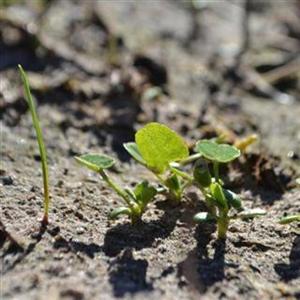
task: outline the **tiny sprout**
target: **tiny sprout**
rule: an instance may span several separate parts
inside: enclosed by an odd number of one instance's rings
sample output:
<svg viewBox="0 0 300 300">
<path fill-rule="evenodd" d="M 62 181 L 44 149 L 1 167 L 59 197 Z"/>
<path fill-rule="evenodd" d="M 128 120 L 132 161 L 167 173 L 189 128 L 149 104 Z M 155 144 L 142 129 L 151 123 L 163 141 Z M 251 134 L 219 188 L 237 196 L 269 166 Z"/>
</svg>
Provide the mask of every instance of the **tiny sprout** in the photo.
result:
<svg viewBox="0 0 300 300">
<path fill-rule="evenodd" d="M 292 223 L 293 222 L 300 222 L 300 214 L 296 214 L 298 215 L 291 215 L 283 217 L 279 220 L 279 223 L 283 225 Z"/>
<path fill-rule="evenodd" d="M 193 177 L 177 168 L 182 164 L 189 163 L 200 157 L 198 154 L 195 156 L 189 156 L 189 151 L 187 146 L 183 139 L 175 132 L 163 124 L 155 123 L 150 123 L 136 132 L 135 141 L 123 145 L 130 155 L 138 162 L 144 166 L 156 176 L 165 189 L 163 191 L 168 191 L 170 198 L 177 202 L 181 199 L 184 188 L 193 182 Z"/>
<path fill-rule="evenodd" d="M 208 213 L 200 212 L 194 216 L 194 221 L 199 222 L 207 222 L 213 220 L 217 222 L 218 229 L 218 238 L 225 239 L 230 220 L 238 218 L 244 219 L 251 218 L 265 214 L 265 211 L 260 209 L 246 210 L 243 209 L 241 200 L 237 194 L 223 187 L 223 182 L 219 177 L 219 163 L 229 163 L 240 156 L 240 150 L 233 146 L 226 144 L 219 144 L 213 141 L 207 140 L 202 140 L 198 142 L 197 141 L 195 149 L 202 157 L 196 162 L 193 174 L 195 184 L 197 185 L 203 194 L 209 211 Z M 210 161 L 213 165 L 213 176 L 211 175 L 208 164 Z M 235 214 L 230 214 L 231 208 L 235 210 Z"/>
<path fill-rule="evenodd" d="M 259 137 L 255 134 L 251 134 L 241 139 L 238 139 L 234 144 L 234 146 L 240 150 L 241 152 L 245 152 L 249 146 L 256 142 L 257 142 L 258 138 Z"/>
<path fill-rule="evenodd" d="M 106 155 L 100 154 L 87 154 L 75 158 L 79 163 L 94 171 L 98 173 L 107 184 L 122 198 L 127 206 L 119 207 L 113 210 L 110 214 L 110 218 L 115 219 L 120 215 L 124 214 L 130 217 L 133 224 L 137 222 L 145 211 L 147 206 L 154 198 L 157 193 L 157 191 L 154 187 L 150 186 L 147 181 L 143 181 L 135 186 L 133 191 L 127 188 L 123 189 L 115 182 L 111 178 L 104 170 L 111 168 L 115 163 L 114 159 Z"/>
<path fill-rule="evenodd" d="M 24 70 L 21 65 L 18 65 L 19 70 L 22 80 L 24 88 L 26 101 L 27 101 L 31 115 L 37 138 L 41 160 L 43 178 L 44 194 L 44 215 L 42 221 L 42 225 L 47 225 L 49 221 L 48 222 L 49 206 L 50 202 L 49 187 L 48 170 L 46 149 L 44 144 L 42 132 L 39 121 L 34 102 L 31 93 L 28 78 Z"/>
</svg>

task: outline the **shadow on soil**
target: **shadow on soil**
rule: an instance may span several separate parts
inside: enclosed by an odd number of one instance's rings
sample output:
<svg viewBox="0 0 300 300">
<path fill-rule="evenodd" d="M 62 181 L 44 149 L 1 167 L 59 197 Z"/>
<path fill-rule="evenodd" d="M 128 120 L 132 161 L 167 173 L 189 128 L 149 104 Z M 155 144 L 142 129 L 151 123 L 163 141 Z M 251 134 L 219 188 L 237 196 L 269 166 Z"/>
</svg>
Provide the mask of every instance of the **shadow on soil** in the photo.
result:
<svg viewBox="0 0 300 300">
<path fill-rule="evenodd" d="M 9 246 L 10 251 L 7 251 L 6 254 L 8 254 L 12 253 L 16 254 L 20 252 L 19 256 L 12 262 L 13 263 L 3 270 L 3 274 L 11 270 L 32 252 L 33 252 L 35 248 L 39 243 L 42 239 L 47 228 L 48 227 L 42 224 L 41 224 L 38 230 L 34 235 L 34 237 L 35 241 L 29 244 L 27 248 L 24 251 L 23 248 L 17 244 L 7 235 L 7 237 L 6 238 L 10 240 L 10 248 Z"/>
<path fill-rule="evenodd" d="M 104 251 L 107 256 L 114 257 L 118 255 L 122 250 L 130 248 L 138 250 L 152 246 L 153 242 L 158 238 L 164 238 L 168 237 L 173 230 L 180 215 L 180 207 L 173 208 L 166 210 L 161 218 L 157 220 L 151 221 L 146 223 L 142 221 L 134 226 L 128 223 L 124 224 L 119 224 L 112 228 L 107 231 L 104 241 Z"/>
<path fill-rule="evenodd" d="M 294 241 L 291 250 L 289 257 L 290 263 L 288 264 L 280 263 L 275 265 L 274 269 L 281 278 L 282 280 L 287 282 L 293 279 L 300 277 L 300 236 L 297 236 Z"/>
<path fill-rule="evenodd" d="M 153 290 L 152 282 L 147 282 L 146 275 L 148 266 L 148 262 L 144 259 L 134 259 L 132 253 L 132 249 L 125 249 L 121 255 L 117 257 L 111 262 L 108 270 L 109 276 L 109 280 L 113 288 L 113 292 L 115 297 L 123 297 L 127 293 L 134 294 L 143 291 L 149 291 Z"/>
<path fill-rule="evenodd" d="M 87 244 L 79 241 L 72 241 L 74 240 L 69 241 L 64 238 L 60 235 L 55 241 L 53 247 L 57 249 L 62 249 L 66 251 L 70 251 L 74 253 L 75 253 L 79 252 L 87 256 L 92 259 L 94 258 L 95 254 L 100 252 L 103 250 L 102 247 L 94 243 Z"/>
<path fill-rule="evenodd" d="M 164 202 L 162 202 L 157 204 L 164 212 L 163 216 L 157 220 L 146 223 L 142 221 L 134 226 L 130 224 L 120 224 L 110 229 L 106 234 L 103 247 L 106 255 L 114 258 L 110 264 L 109 269 L 109 280 L 112 285 L 115 297 L 122 297 L 127 293 L 135 294 L 142 291 L 147 292 L 153 289 L 152 283 L 147 281 L 146 275 L 147 275 L 148 262 L 144 259 L 135 259 L 132 254 L 132 250 L 139 250 L 145 248 L 151 247 L 157 238 L 166 238 L 171 234 L 181 213 L 182 206 L 175 207 L 171 207 Z"/>
<path fill-rule="evenodd" d="M 195 234 L 195 238 L 197 239 L 197 246 L 194 250 L 190 252 L 186 259 L 178 265 L 178 277 L 180 278 L 184 277 L 189 288 L 193 291 L 201 294 L 205 292 L 208 287 L 221 280 L 224 278 L 224 259 L 226 240 L 218 240 L 214 242 L 214 254 L 211 258 L 207 246 L 212 239 L 212 234 L 215 230 L 215 224 L 198 224 Z"/>
<path fill-rule="evenodd" d="M 114 294 L 117 297 L 122 297 L 127 293 L 134 294 L 141 291 L 149 291 L 153 289 L 152 284 L 147 281 L 146 276 L 148 265 L 147 259 L 134 259 L 132 252 L 133 249 L 139 250 L 144 248 L 151 247 L 157 238 L 166 238 L 174 229 L 178 215 L 179 209 L 177 213 L 165 212 L 161 219 L 147 223 L 141 222 L 135 226 L 128 224 L 120 224 L 107 231 L 104 242 L 104 250 L 105 254 L 111 257 L 116 257 L 111 263 L 109 267 L 109 280 L 112 285 Z"/>
</svg>

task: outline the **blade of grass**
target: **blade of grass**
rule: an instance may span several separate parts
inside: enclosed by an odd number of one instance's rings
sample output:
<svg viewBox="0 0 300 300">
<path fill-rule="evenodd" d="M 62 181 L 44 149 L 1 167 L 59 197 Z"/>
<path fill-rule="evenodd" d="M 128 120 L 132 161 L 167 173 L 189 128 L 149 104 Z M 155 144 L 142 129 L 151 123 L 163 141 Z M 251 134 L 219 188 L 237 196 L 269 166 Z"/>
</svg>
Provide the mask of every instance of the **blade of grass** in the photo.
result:
<svg viewBox="0 0 300 300">
<path fill-rule="evenodd" d="M 42 222 L 44 225 L 48 224 L 48 218 L 50 198 L 49 193 L 49 184 L 48 171 L 47 158 L 46 149 L 44 144 L 42 132 L 39 121 L 36 111 L 35 105 L 31 93 L 28 78 L 24 70 L 20 64 L 18 66 L 23 83 L 25 95 L 31 114 L 33 123 L 36 133 L 41 159 L 42 171 L 43 175 L 44 197 L 44 216 Z"/>
</svg>

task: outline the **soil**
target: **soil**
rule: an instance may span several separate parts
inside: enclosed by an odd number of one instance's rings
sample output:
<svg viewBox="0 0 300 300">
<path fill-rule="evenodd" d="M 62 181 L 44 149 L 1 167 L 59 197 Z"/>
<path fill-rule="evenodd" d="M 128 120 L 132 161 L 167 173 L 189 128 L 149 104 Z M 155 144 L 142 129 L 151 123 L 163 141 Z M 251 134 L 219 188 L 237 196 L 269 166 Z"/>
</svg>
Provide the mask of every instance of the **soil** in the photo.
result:
<svg viewBox="0 0 300 300">
<path fill-rule="evenodd" d="M 277 220 L 284 215 L 300 213 L 300 191 L 296 181 L 300 174 L 300 69 L 292 70 L 299 64 L 300 42 L 300 1 L 253 1 L 250 7 L 250 46 L 238 55 L 245 37 L 241 26 L 244 14 L 242 1 L 205 2 L 199 7 L 184 1 L 33 1 L 7 1 L 0 9 L 0 78 L 1 156 L 0 179 L 1 188 L 0 247 L 1 266 L 0 299 L 296 299 L 300 299 L 300 224 L 280 225 Z M 195 225 L 192 220 L 193 214 L 206 209 L 201 195 L 196 188 L 189 188 L 179 206 L 174 207 L 162 196 L 152 203 L 140 222 L 133 227 L 125 217 L 111 222 L 106 215 L 121 201 L 96 175 L 77 165 L 73 157 L 87 152 L 106 153 L 120 161 L 110 174 L 121 183 L 130 186 L 142 178 L 156 181 L 150 173 L 130 159 L 121 144 L 134 140 L 135 131 L 151 120 L 165 123 L 181 134 L 191 146 L 197 139 L 224 134 L 230 143 L 255 132 L 260 140 L 239 160 L 221 172 L 227 186 L 241 195 L 245 208 L 259 207 L 268 211 L 266 216 L 248 221 L 232 221 L 226 241 L 216 240 L 215 224 Z M 39 154 L 32 122 L 23 96 L 21 83 L 16 67 L 19 62 L 28 72 L 33 93 L 36 99 L 48 154 L 51 194 L 50 224 L 46 227 L 40 225 L 43 202 L 42 177 Z M 288 70 L 288 76 L 278 71 L 281 66 Z M 272 81 L 269 77 L 280 74 L 279 79 Z"/>
</svg>

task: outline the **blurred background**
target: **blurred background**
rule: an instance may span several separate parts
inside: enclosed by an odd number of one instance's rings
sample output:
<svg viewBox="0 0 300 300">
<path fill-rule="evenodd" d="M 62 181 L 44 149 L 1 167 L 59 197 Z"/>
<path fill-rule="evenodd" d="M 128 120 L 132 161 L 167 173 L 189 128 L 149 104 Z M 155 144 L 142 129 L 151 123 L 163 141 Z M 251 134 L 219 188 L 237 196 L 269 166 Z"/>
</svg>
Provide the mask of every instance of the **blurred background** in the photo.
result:
<svg viewBox="0 0 300 300">
<path fill-rule="evenodd" d="M 167 123 L 190 138 L 196 138 L 208 135 L 199 130 L 199 126 L 208 125 L 209 136 L 228 129 L 234 136 L 243 136 L 253 132 L 262 136 L 261 140 L 273 153 L 298 163 L 300 152 L 300 101 L 300 64 L 299 60 L 300 40 L 300 0 L 261 1 L 257 0 L 233 0 L 215 1 L 204 0 L 178 1 L 174 0 L 148 1 L 115 0 L 111 1 L 27 0 L 1 0 L 0 27 L 0 70 L 1 82 L 0 115 L 6 125 L 17 126 L 27 109 L 24 100 L 21 96 L 20 82 L 15 65 L 19 63 L 29 72 L 32 89 L 41 107 L 46 106 L 47 118 L 56 123 L 70 139 L 76 130 L 93 132 L 98 144 L 112 146 L 126 160 L 126 155 L 121 148 L 122 142 L 132 140 L 134 131 L 140 124 L 154 120 Z M 84 149 L 77 145 L 71 152 L 80 152 Z"/>
</svg>

